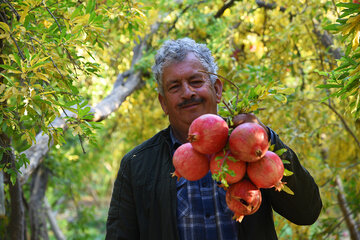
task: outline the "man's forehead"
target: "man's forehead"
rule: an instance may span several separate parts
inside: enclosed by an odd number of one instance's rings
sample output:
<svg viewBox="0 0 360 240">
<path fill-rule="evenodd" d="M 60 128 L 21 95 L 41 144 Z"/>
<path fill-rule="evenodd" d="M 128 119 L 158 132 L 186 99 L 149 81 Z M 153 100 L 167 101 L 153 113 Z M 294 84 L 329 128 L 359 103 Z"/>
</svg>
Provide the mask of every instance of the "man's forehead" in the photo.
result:
<svg viewBox="0 0 360 240">
<path fill-rule="evenodd" d="M 205 80 L 206 78 L 205 74 L 197 70 L 192 73 L 188 75 L 184 76 L 171 76 L 167 78 L 164 78 L 164 80 L 165 84 L 169 84 L 176 83 L 183 80 L 191 80 L 200 78 Z"/>
</svg>

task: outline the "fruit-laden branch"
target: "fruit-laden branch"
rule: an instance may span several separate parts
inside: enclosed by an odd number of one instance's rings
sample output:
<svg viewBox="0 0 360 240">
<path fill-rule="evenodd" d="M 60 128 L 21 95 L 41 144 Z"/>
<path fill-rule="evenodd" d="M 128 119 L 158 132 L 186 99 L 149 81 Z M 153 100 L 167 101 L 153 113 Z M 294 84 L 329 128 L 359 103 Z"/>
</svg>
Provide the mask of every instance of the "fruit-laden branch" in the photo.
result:
<svg viewBox="0 0 360 240">
<path fill-rule="evenodd" d="M 357 229 L 357 225 L 355 221 L 352 216 L 351 211 L 346 201 L 343 187 L 342 182 L 339 176 L 337 176 L 336 179 L 336 184 L 338 188 L 338 192 L 337 196 L 339 205 L 345 219 L 345 221 L 350 232 L 351 239 L 354 240 L 360 240 L 360 234 L 358 230 Z"/>
<path fill-rule="evenodd" d="M 142 74 L 141 70 L 134 71 L 135 65 L 139 62 L 143 55 L 144 51 L 148 46 L 149 39 L 156 33 L 160 25 L 157 21 L 151 28 L 151 32 L 142 39 L 139 44 L 135 46 L 133 51 L 134 53 L 130 70 L 129 71 L 119 75 L 117 80 L 111 93 L 95 106 L 92 110 L 94 114 L 93 121 L 101 121 L 107 118 L 110 114 L 118 109 L 125 99 L 127 97 L 131 94 L 138 88 L 139 88 L 142 82 L 141 76 Z M 45 155 L 49 152 L 50 148 L 53 144 L 53 142 L 49 142 L 49 136 L 40 132 L 36 137 L 36 143 L 24 152 L 29 160 L 29 163 L 27 167 L 23 166 L 20 170 L 21 172 L 20 181 L 22 185 L 27 181 L 29 177 L 44 159 Z M 63 116 L 69 116 L 71 117 L 75 115 L 69 111 L 66 111 L 58 118 L 51 123 L 54 128 L 60 128 L 67 131 L 67 126 Z M 127 76 L 127 80 L 125 82 L 123 78 Z"/>
</svg>

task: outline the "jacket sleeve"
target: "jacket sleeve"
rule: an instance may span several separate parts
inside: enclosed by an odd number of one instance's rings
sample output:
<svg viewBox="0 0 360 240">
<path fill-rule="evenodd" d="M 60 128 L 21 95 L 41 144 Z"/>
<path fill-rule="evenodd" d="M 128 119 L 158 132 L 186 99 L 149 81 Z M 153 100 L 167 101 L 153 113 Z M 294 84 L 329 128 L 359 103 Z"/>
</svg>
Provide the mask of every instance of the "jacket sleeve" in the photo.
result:
<svg viewBox="0 0 360 240">
<path fill-rule="evenodd" d="M 119 172 L 115 181 L 111 200 L 110 205 L 106 227 L 106 240 L 135 239 L 133 240 L 139 239 L 139 233 L 134 199 L 133 194 L 133 190 L 131 180 L 131 168 L 130 159 L 125 156 L 122 160 Z"/>
<path fill-rule="evenodd" d="M 282 181 L 294 192 L 294 196 L 282 191 L 275 191 L 274 188 L 270 189 L 265 189 L 265 194 L 267 194 L 270 200 L 272 206 L 275 211 L 290 221 L 298 225 L 311 225 L 316 221 L 322 208 L 322 203 L 318 187 L 310 173 L 301 165 L 295 152 L 283 143 L 275 132 L 269 129 L 271 134 L 271 144 L 275 144 L 274 152 L 279 149 L 286 148 L 287 151 L 281 156 L 281 158 L 290 162 L 289 164 L 284 164 L 284 167 L 294 173 L 291 176 L 283 177 Z"/>
</svg>

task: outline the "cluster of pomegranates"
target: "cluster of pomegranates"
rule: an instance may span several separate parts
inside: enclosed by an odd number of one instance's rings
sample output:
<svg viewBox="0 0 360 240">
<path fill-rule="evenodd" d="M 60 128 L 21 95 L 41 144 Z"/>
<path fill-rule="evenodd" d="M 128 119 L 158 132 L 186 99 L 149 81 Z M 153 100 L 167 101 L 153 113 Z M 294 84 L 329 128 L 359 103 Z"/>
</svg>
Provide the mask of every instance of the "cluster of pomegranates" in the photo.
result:
<svg viewBox="0 0 360 240">
<path fill-rule="evenodd" d="M 269 150 L 269 144 L 267 134 L 263 127 L 255 123 L 244 123 L 237 126 L 229 133 L 229 127 L 225 120 L 219 116 L 214 114 L 205 114 L 195 119 L 190 126 L 188 134 L 188 138 L 189 142 L 182 145 L 175 151 L 173 158 L 173 164 L 175 168 L 173 175 L 179 178 L 183 177 L 190 181 L 195 181 L 204 177 L 210 170 L 214 179 L 222 183 L 221 185 L 226 191 L 226 201 L 228 206 L 234 213 L 234 217 L 237 221 L 241 222 L 244 216 L 255 213 L 259 209 L 262 200 L 260 188 L 270 188 L 274 187 L 280 191 L 283 185 L 281 181 L 284 173 L 284 167 L 281 159 L 277 154 Z"/>
</svg>

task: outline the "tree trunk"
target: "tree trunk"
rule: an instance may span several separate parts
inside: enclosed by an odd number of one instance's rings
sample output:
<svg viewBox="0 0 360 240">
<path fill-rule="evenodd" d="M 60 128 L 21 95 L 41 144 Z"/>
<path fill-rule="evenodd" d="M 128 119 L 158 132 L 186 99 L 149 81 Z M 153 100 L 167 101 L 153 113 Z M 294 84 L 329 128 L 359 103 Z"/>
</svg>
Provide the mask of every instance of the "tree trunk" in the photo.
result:
<svg viewBox="0 0 360 240">
<path fill-rule="evenodd" d="M 10 239 L 22 240 L 24 239 L 25 223 L 24 218 L 24 209 L 22 195 L 22 189 L 19 180 L 19 174 L 16 174 L 16 181 L 14 184 L 10 181 L 9 185 L 10 201 L 11 206 L 10 207 L 10 218 L 8 226 L 8 230 Z M 15 161 L 15 157 L 12 151 L 7 150 L 3 154 L 2 163 L 8 163 L 13 171 L 16 171 Z M 3 148 L 11 149 L 11 142 L 9 138 L 6 134 L 2 133 L 0 135 L 0 146 Z"/>
<path fill-rule="evenodd" d="M 355 220 L 353 219 L 351 209 L 350 210 L 346 200 L 343 187 L 342 182 L 339 176 L 336 176 L 336 184 L 338 188 L 338 192 L 337 196 L 339 205 L 344 217 L 347 226 L 349 230 L 351 239 L 354 240 L 360 240 L 360 234 L 357 228 L 357 225 Z"/>
<path fill-rule="evenodd" d="M 40 166 L 36 171 L 32 178 L 31 187 L 31 195 L 29 205 L 29 214 L 31 234 L 31 240 L 37 240 L 41 239 L 45 240 L 49 239 L 47 230 L 46 221 L 46 210 L 44 204 L 44 200 L 48 179 L 48 171 L 44 167 Z"/>
<path fill-rule="evenodd" d="M 4 183 L 3 172 L 4 171 L 0 170 L 0 218 L 5 216 L 5 202 L 4 187 Z"/>
<path fill-rule="evenodd" d="M 46 211 L 47 216 L 52 230 L 54 234 L 56 239 L 59 240 L 64 240 L 66 239 L 62 232 L 61 231 L 58 225 L 55 217 L 51 209 L 51 207 L 46 198 L 44 199 L 44 203 Z"/>
</svg>

